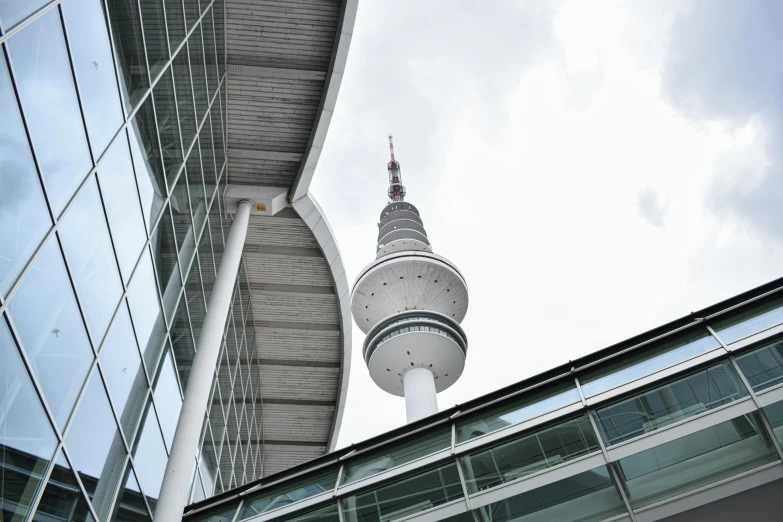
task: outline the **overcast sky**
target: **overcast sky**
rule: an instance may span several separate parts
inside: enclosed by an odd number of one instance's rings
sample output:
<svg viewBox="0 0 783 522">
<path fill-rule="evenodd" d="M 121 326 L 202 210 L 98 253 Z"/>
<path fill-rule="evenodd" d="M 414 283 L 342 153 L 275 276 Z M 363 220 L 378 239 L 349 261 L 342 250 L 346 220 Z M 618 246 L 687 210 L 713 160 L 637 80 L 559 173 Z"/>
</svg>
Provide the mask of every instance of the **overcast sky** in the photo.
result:
<svg viewBox="0 0 783 522">
<path fill-rule="evenodd" d="M 435 252 L 455 262 L 467 279 L 471 302 L 463 325 L 471 347 L 462 379 L 437 397 L 441 408 L 447 408 L 594 351 L 783 275 L 783 18 L 783 1 L 767 1 L 543 2 L 362 0 L 336 109 L 312 188 L 334 229 L 350 281 L 374 258 L 378 216 L 386 201 L 387 133 L 393 133 L 409 201 L 418 207 Z M 355 328 L 348 399 L 338 446 L 347 446 L 405 423 L 404 400 L 384 393 L 373 384 L 360 354 L 364 335 Z"/>
</svg>

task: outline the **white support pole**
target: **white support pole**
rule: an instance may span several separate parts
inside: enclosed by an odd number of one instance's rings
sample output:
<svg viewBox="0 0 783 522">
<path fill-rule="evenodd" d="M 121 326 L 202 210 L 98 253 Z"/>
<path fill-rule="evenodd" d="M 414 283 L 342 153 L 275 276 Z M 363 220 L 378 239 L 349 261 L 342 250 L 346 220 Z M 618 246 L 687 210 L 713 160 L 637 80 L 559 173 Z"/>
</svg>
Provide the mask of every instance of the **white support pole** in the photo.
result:
<svg viewBox="0 0 783 522">
<path fill-rule="evenodd" d="M 434 414 L 438 412 L 438 408 L 434 378 L 433 374 L 429 369 L 416 367 L 405 372 L 403 376 L 403 382 L 407 422 L 410 423 L 427 416 Z"/>
<path fill-rule="evenodd" d="M 245 200 L 240 202 L 228 235 L 220 265 L 209 302 L 208 312 L 205 318 L 192 367 L 181 411 L 154 516 L 154 522 L 177 522 L 181 520 L 187 501 L 191 475 L 195 462 L 201 430 L 207 409 L 210 390 L 221 347 L 224 328 L 227 320 L 248 225 L 251 203 Z"/>
</svg>

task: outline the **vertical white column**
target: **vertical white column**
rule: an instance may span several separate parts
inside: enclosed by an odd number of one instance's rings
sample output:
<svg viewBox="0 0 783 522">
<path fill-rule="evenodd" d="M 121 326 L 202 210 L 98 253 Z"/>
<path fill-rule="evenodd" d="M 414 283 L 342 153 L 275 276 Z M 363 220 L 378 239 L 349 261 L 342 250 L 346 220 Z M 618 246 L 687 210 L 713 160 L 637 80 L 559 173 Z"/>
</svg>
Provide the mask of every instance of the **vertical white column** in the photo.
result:
<svg viewBox="0 0 783 522">
<path fill-rule="evenodd" d="M 432 372 L 425 368 L 412 368 L 403 374 L 403 382 L 407 422 L 410 423 L 424 417 L 437 413 L 438 409 L 434 376 Z"/>
<path fill-rule="evenodd" d="M 224 328 L 227 320 L 248 225 L 251 203 L 245 200 L 238 203 L 236 215 L 230 229 L 210 299 L 192 367 L 181 411 L 154 516 L 154 522 L 177 522 L 181 520 L 187 501 L 191 472 L 194 466 L 202 426 L 208 405 L 209 394 L 220 352 Z"/>
</svg>

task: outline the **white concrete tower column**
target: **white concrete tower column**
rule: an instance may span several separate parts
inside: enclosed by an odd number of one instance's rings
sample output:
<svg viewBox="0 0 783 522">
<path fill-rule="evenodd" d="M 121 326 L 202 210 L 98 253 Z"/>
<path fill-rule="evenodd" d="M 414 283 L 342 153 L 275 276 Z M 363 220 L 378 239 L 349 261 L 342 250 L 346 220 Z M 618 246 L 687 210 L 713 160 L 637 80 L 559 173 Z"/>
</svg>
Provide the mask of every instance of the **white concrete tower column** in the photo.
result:
<svg viewBox="0 0 783 522">
<path fill-rule="evenodd" d="M 252 203 L 244 199 L 238 203 L 237 210 L 226 241 L 225 247 L 212 292 L 192 368 L 163 481 L 154 516 L 154 522 L 179 522 L 182 517 L 187 498 L 201 431 L 208 404 L 210 391 L 221 348 L 223 332 L 227 321 L 249 221 Z"/>
<path fill-rule="evenodd" d="M 403 378 L 404 395 L 406 407 L 406 419 L 408 423 L 413 422 L 421 418 L 434 414 L 438 412 L 438 408 L 434 375 L 429 369 L 414 367 L 404 373 Z"/>
</svg>

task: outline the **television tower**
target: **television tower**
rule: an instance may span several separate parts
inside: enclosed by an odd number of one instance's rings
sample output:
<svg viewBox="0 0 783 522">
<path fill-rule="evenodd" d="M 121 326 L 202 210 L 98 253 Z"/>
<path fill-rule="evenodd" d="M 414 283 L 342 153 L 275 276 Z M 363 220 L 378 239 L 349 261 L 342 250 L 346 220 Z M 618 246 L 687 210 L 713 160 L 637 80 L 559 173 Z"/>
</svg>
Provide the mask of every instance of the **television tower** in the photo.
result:
<svg viewBox="0 0 783 522">
<path fill-rule="evenodd" d="M 405 397 L 407 421 L 411 422 L 438 412 L 436 393 L 453 385 L 463 372 L 467 350 L 467 338 L 460 325 L 466 314 L 468 306 L 468 290 L 464 277 L 450 260 L 433 253 L 418 210 L 404 199 L 406 194 L 402 181 L 399 162 L 395 159 L 392 135 L 389 139 L 391 158 L 387 166 L 389 181 L 388 196 L 390 200 L 381 212 L 376 259 L 362 270 L 354 285 L 352 296 L 352 312 L 355 322 L 366 335 L 362 354 L 374 382 L 388 393 Z"/>
</svg>

